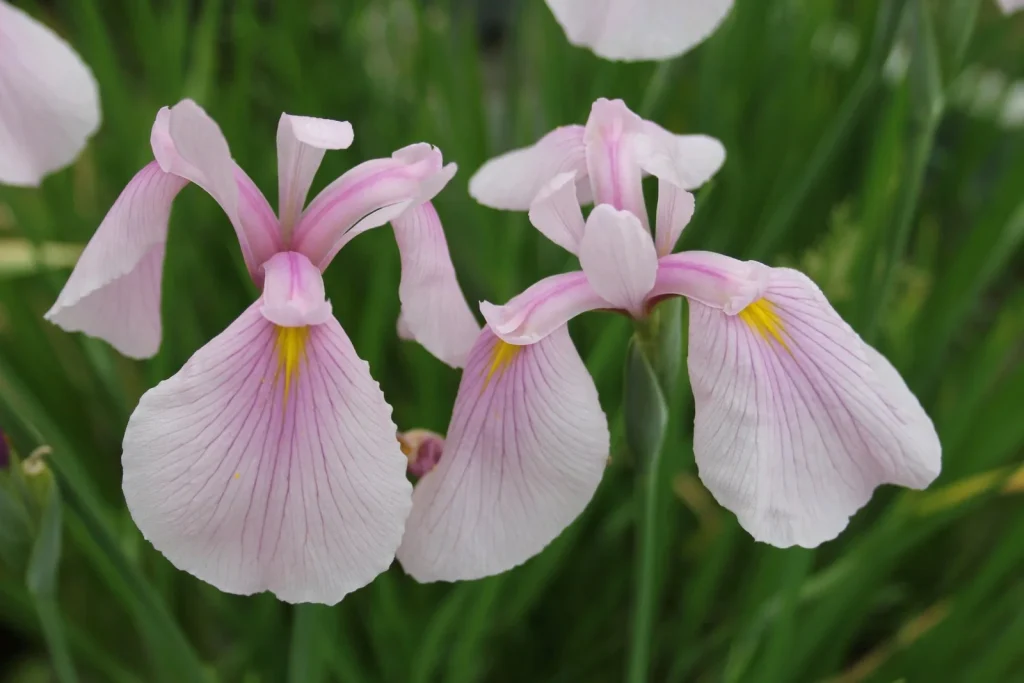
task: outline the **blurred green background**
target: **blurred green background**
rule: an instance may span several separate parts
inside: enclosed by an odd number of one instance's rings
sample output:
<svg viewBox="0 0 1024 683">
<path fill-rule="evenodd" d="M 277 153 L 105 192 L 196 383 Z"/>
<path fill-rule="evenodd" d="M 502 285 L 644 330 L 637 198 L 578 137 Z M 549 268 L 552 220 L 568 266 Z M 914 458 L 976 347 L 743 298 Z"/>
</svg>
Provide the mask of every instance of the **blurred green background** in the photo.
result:
<svg viewBox="0 0 1024 683">
<path fill-rule="evenodd" d="M 465 190 L 470 175 L 490 156 L 534 141 L 557 124 L 583 123 L 596 96 L 621 97 L 635 110 L 674 131 L 709 133 L 726 143 L 728 162 L 704 190 L 681 245 L 802 268 L 818 282 L 845 317 L 900 368 L 938 427 L 944 446 L 943 475 L 928 493 L 881 489 L 840 538 L 815 550 L 778 550 L 753 542 L 698 483 L 691 448 L 692 396 L 679 392 L 658 480 L 668 493 L 660 510 L 657 620 L 651 645 L 652 681 L 1024 682 L 1024 302 L 1024 15 L 1006 18 L 987 0 L 740 0 L 722 29 L 690 54 L 665 64 L 610 64 L 568 44 L 543 1 L 273 0 L 14 0 L 70 39 L 101 83 L 103 127 L 75 166 L 47 179 L 40 191 L 0 188 L 0 423 L 23 458 L 44 444 L 62 496 L 39 497 L 50 474 L 0 474 L 0 681 L 381 683 L 621 681 L 626 667 L 635 542 L 634 467 L 622 441 L 622 357 L 632 328 L 624 318 L 594 313 L 573 323 L 572 334 L 598 385 L 613 431 L 612 463 L 588 511 L 539 557 L 504 575 L 472 583 L 418 585 L 394 567 L 334 608 L 283 605 L 271 596 L 228 596 L 173 568 L 140 537 L 120 492 L 120 440 L 138 397 L 230 323 L 259 294 L 247 277 L 232 229 L 216 204 L 198 189 L 187 189 L 175 204 L 165 274 L 163 347 L 150 362 L 129 362 L 101 342 L 61 331 L 41 320 L 68 276 L 70 264 L 130 177 L 150 159 L 149 130 L 158 107 L 192 96 L 219 122 L 238 161 L 272 200 L 276 195 L 275 129 L 281 112 L 350 120 L 357 134 L 352 149 L 328 154 L 313 191 L 355 164 L 420 140 L 437 144 L 461 171 L 436 201 L 466 297 L 502 302 L 539 278 L 576 265 L 518 215 L 476 206 Z M 392 403 L 399 427 L 445 430 L 459 375 L 395 335 L 399 257 L 389 229 L 365 234 L 341 252 L 325 279 L 335 312 Z"/>
</svg>

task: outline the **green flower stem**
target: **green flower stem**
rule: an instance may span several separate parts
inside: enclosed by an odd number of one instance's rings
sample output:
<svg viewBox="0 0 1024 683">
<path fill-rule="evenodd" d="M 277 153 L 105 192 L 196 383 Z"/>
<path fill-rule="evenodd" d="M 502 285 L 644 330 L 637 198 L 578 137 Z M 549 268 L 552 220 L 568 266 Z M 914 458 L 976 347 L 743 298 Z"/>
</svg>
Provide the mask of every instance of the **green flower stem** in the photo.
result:
<svg viewBox="0 0 1024 683">
<path fill-rule="evenodd" d="M 636 461 L 636 509 L 639 516 L 638 545 L 636 552 L 635 581 L 631 645 L 627 675 L 627 683 L 645 683 L 649 678 L 652 638 L 660 590 L 658 566 L 659 554 L 659 536 L 658 521 L 663 489 L 661 485 L 661 459 L 668 423 L 668 408 L 676 386 L 682 355 L 681 319 L 682 301 L 677 299 L 662 304 L 645 319 L 638 322 L 627 354 L 624 402 L 626 436 L 629 447 Z"/>
</svg>

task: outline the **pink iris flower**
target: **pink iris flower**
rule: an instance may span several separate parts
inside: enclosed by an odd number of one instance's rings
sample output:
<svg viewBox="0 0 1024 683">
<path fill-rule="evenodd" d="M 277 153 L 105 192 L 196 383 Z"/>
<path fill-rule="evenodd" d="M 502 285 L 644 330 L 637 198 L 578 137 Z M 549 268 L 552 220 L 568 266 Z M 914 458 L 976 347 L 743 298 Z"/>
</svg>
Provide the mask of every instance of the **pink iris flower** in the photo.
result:
<svg viewBox="0 0 1024 683">
<path fill-rule="evenodd" d="M 600 57 L 615 60 L 659 60 L 673 58 L 689 50 L 710 36 L 726 17 L 733 4 L 733 0 L 547 0 L 550 9 L 573 45 L 589 48 Z"/>
<path fill-rule="evenodd" d="M 588 310 L 615 310 L 639 319 L 665 297 L 684 296 L 690 303 L 689 373 L 696 405 L 694 448 L 701 478 L 719 502 L 734 513 L 753 538 L 777 546 L 815 546 L 837 536 L 882 483 L 924 488 L 940 473 L 940 445 L 932 423 L 891 364 L 865 342 L 838 316 L 817 287 L 802 273 L 706 252 L 671 253 L 695 206 L 689 189 L 710 177 L 724 159 L 719 146 L 704 138 L 696 146 L 637 117 L 621 103 L 599 100 L 585 128 L 567 127 L 549 134 L 536 145 L 489 162 L 470 182 L 475 197 L 492 207 L 529 208 L 531 221 L 543 234 L 579 257 L 582 270 L 545 278 L 503 306 L 481 305 L 487 324 L 469 355 L 440 462 L 415 486 L 413 511 L 398 556 L 407 572 L 424 581 L 474 578 L 512 568 L 540 550 L 582 511 L 595 491 L 608 455 L 608 432 L 595 387 L 567 333 L 567 321 Z M 640 183 L 645 172 L 658 177 L 659 195 L 654 234 L 650 231 Z M 584 218 L 579 197 L 592 198 L 598 205 Z"/>
<path fill-rule="evenodd" d="M 0 184 L 19 186 L 38 186 L 43 177 L 70 164 L 79 154 L 100 123 L 100 110 L 97 84 L 90 70 L 75 51 L 60 37 L 23 11 L 0 0 Z"/>
<path fill-rule="evenodd" d="M 455 164 L 443 165 L 440 151 L 425 144 L 411 145 L 386 158 L 364 162 L 338 178 L 305 207 L 306 196 L 326 149 L 348 148 L 354 136 L 348 123 L 283 114 L 278 129 L 279 211 L 276 216 L 259 190 L 233 160 L 220 129 L 197 104 L 187 100 L 159 112 L 151 133 L 155 160 L 133 177 L 92 238 L 48 318 L 63 327 L 103 338 L 130 357 L 153 355 L 160 343 L 160 284 L 171 202 L 189 181 L 201 186 L 221 205 L 238 236 L 245 262 L 263 295 L 223 332 L 194 354 L 179 372 L 146 393 L 130 419 L 123 442 L 123 489 L 130 512 L 145 536 L 177 566 L 227 592 L 245 594 L 269 590 L 285 601 L 335 603 L 388 568 L 395 556 L 411 506 L 411 488 L 390 407 L 330 309 L 321 274 L 341 247 L 358 234 L 391 221 L 403 261 L 400 294 L 405 332 L 449 364 L 462 365 L 479 327 L 459 291 L 440 221 L 430 201 L 455 173 Z"/>
</svg>

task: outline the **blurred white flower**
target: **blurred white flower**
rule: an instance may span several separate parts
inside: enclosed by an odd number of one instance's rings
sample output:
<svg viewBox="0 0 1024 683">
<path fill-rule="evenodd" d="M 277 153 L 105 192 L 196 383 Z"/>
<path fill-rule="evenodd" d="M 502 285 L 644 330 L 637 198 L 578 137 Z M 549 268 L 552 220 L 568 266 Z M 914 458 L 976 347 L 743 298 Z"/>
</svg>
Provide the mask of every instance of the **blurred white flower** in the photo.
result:
<svg viewBox="0 0 1024 683">
<path fill-rule="evenodd" d="M 19 186 L 37 186 L 45 175 L 65 167 L 75 159 L 98 126 L 101 118 L 97 85 L 92 73 L 76 52 L 59 36 L 21 10 L 0 0 L 0 183 Z"/>
<path fill-rule="evenodd" d="M 549 6 L 572 44 L 590 49 L 599 56 L 607 59 L 629 61 L 669 59 L 681 55 L 707 38 L 721 23 L 732 7 L 734 0 L 547 0 Z"/>
<path fill-rule="evenodd" d="M 997 2 L 1004 13 L 1008 14 L 1024 8 L 1024 0 L 997 0 Z"/>
</svg>

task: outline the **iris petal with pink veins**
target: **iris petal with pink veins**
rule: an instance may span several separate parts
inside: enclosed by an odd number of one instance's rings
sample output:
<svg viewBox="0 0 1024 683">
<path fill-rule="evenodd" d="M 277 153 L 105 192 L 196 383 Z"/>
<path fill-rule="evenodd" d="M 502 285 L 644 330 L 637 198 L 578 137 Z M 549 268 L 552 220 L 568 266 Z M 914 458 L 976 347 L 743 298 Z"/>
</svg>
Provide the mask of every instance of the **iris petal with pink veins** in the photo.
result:
<svg viewBox="0 0 1024 683">
<path fill-rule="evenodd" d="M 755 539 L 781 547 L 798 545 L 811 548 L 838 535 L 858 509 L 865 505 L 878 485 L 889 483 L 918 489 L 928 486 L 940 472 L 941 447 L 930 419 L 889 362 L 864 342 L 833 310 L 816 286 L 803 274 L 787 269 L 772 269 L 762 296 L 734 315 L 691 301 L 689 367 L 696 408 L 694 448 L 701 478 L 721 504 L 734 512 Z"/>
<path fill-rule="evenodd" d="M 439 463 L 418 482 L 413 493 L 413 506 L 397 556 L 406 572 L 421 582 L 475 579 L 509 570 L 538 553 L 581 513 L 594 494 L 605 468 L 609 450 L 609 432 L 592 380 L 563 326 L 538 344 L 519 347 L 503 343 L 488 330 L 483 330 L 469 355 Z"/>
<path fill-rule="evenodd" d="M 77 157 L 99 126 L 101 117 L 98 88 L 93 74 L 81 58 L 63 39 L 22 10 L 0 0 L 0 94 L 0 183 L 19 186 L 37 186 L 43 177 L 68 165 Z"/>
</svg>

